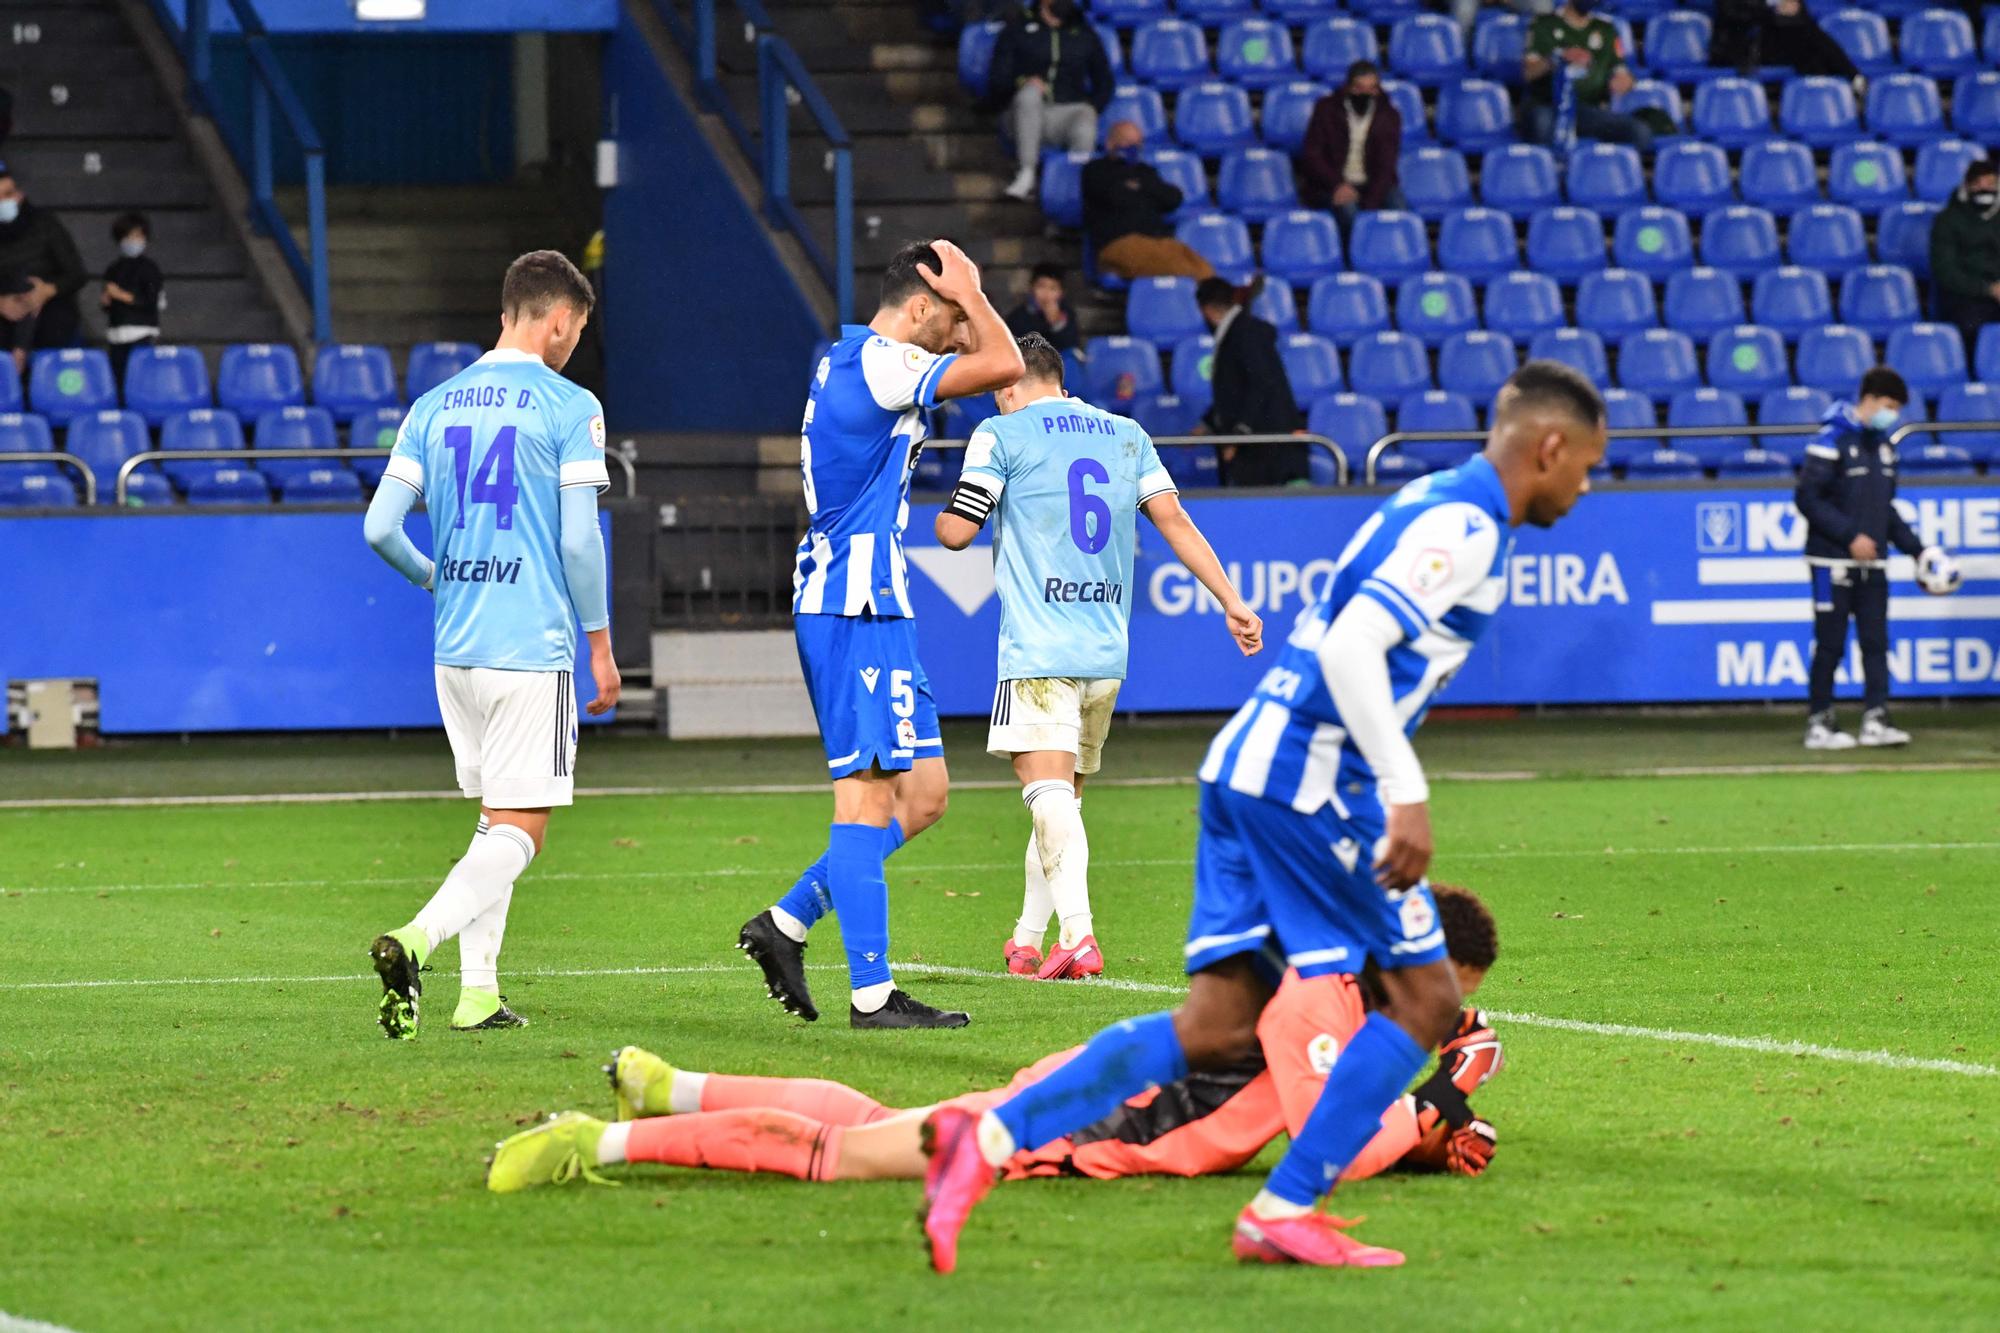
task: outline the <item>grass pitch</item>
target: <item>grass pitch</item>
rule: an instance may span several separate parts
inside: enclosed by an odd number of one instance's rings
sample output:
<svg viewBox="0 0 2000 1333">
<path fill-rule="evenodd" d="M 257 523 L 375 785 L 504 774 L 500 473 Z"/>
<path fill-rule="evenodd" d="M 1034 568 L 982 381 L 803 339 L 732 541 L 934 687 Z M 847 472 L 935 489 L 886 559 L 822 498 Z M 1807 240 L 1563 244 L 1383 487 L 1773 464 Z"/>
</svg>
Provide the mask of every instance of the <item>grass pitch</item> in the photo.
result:
<svg viewBox="0 0 2000 1333">
<path fill-rule="evenodd" d="M 946 820 L 890 863 L 896 960 L 909 990 L 974 1014 L 960 1033 L 853 1033 L 841 1025 L 837 936 L 823 928 L 809 957 L 826 1019 L 810 1027 L 782 1017 L 731 945 L 740 921 L 770 902 L 824 841 L 825 792 L 598 796 L 564 812 L 515 899 L 501 985 L 533 1027 L 472 1037 L 446 1032 L 456 954 L 442 949 L 419 1041 L 387 1043 L 376 1028 L 366 942 L 417 908 L 470 836 L 470 806 L 449 800 L 0 810 L 0 1311 L 83 1329 L 342 1329 L 389 1320 L 434 1329 L 1133 1327 L 1399 1326 L 1765 1328 L 1803 1316 L 1838 1327 L 1990 1328 L 2000 1304 L 2000 1010 L 1993 1000 L 2000 925 L 2000 775 L 1994 768 L 1605 778 L 1636 765 L 1796 763 L 1796 718 L 1754 715 L 1434 725 L 1420 746 L 1434 769 L 1543 770 L 1537 781 L 1439 781 L 1437 877 L 1475 886 L 1500 918 L 1503 955 L 1479 1001 L 1499 1013 L 1508 1066 L 1475 1101 L 1501 1134 L 1494 1168 L 1481 1180 L 1386 1178 L 1342 1190 L 1338 1210 L 1370 1215 L 1364 1237 L 1410 1251 L 1405 1270 L 1345 1273 L 1239 1269 L 1227 1255 L 1228 1223 L 1258 1179 L 1024 1183 L 999 1190 L 968 1228 L 959 1274 L 939 1280 L 924 1267 L 911 1184 L 835 1185 L 634 1167 L 623 1186 L 488 1196 L 480 1159 L 496 1139 L 556 1108 L 607 1109 L 599 1065 L 614 1045 L 635 1040 L 690 1068 L 835 1077 L 908 1105 L 983 1086 L 1117 1018 L 1173 1002 L 1195 824 L 1191 786 L 1104 787 L 1087 799 L 1099 934 L 1118 985 L 1038 985 L 999 975 L 999 940 L 1017 912 L 1025 818 L 1011 789 L 959 789 Z M 130 745 L 68 756 L 0 754 L 0 798 L 442 788 L 450 778 L 441 738 Z M 714 788 L 803 781 L 817 764 L 811 745 L 700 746 L 590 737 L 579 770 L 585 784 Z M 1192 771 L 1207 728 L 1144 727 L 1113 736 L 1111 774 L 1177 778 Z M 1921 741 L 1908 761 L 1994 762 L 1994 711 L 1907 714 Z M 950 730 L 957 779 L 1005 780 L 970 730 Z"/>
</svg>

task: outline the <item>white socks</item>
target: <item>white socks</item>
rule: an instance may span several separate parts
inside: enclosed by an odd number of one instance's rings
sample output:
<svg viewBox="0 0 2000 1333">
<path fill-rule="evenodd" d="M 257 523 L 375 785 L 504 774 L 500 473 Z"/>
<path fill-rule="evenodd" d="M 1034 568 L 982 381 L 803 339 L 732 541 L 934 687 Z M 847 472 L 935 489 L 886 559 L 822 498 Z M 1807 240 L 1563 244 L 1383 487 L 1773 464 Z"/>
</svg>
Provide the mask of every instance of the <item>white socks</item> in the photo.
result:
<svg viewBox="0 0 2000 1333">
<path fill-rule="evenodd" d="M 624 1121 L 607 1123 L 596 1147 L 596 1165 L 617 1165 L 625 1163 L 628 1137 L 635 1121 Z"/>
<path fill-rule="evenodd" d="M 1088 892 L 1089 849 L 1078 798 L 1071 782 L 1051 779 L 1029 783 L 1023 792 L 1023 800 L 1033 818 L 1035 843 L 1048 893 L 1061 923 L 1060 944 L 1069 947 L 1093 932 Z M 1031 878 L 1028 907 L 1033 907 Z"/>
<path fill-rule="evenodd" d="M 857 1011 L 864 1014 L 870 1014 L 882 1009 L 895 988 L 894 981 L 890 980 L 851 990 L 851 1005 Z"/>
<path fill-rule="evenodd" d="M 1249 1206 L 1254 1216 L 1274 1220 L 1304 1216 L 1314 1211 L 1311 1205 L 1298 1205 L 1273 1194 L 1267 1189 L 1260 1189 Z"/>
<path fill-rule="evenodd" d="M 675 1069 L 672 1073 L 669 1092 L 669 1114 L 675 1115 L 701 1112 L 701 1100 L 709 1074 Z"/>
<path fill-rule="evenodd" d="M 1054 903 L 1043 867 L 1037 837 L 1032 831 L 1025 854 L 1025 891 L 1023 908 L 1012 937 L 1015 944 L 1041 950 L 1048 922 L 1054 911 Z"/>
<path fill-rule="evenodd" d="M 1018 1151 L 1018 1147 L 1010 1131 L 990 1110 L 981 1114 L 975 1129 L 975 1140 L 983 1158 L 996 1169 L 1002 1166 Z"/>
<path fill-rule="evenodd" d="M 497 992 L 497 957 L 503 941 L 513 887 L 510 882 L 499 901 L 471 921 L 459 935 L 461 966 L 461 986 Z"/>
<path fill-rule="evenodd" d="M 535 858 L 534 842 L 524 830 L 508 824 L 488 825 L 485 818 L 465 853 L 412 923 L 424 931 L 433 952 L 441 943 L 467 932 L 476 922 L 483 926 L 476 940 L 469 935 L 461 947 L 461 962 L 466 984 L 491 986 L 513 884 Z M 485 982 L 473 981 L 473 975 L 484 972 Z"/>
<path fill-rule="evenodd" d="M 789 939 L 796 943 L 802 944 L 806 941 L 808 929 L 805 924 L 781 906 L 773 905 L 769 910 L 778 929 Z"/>
</svg>

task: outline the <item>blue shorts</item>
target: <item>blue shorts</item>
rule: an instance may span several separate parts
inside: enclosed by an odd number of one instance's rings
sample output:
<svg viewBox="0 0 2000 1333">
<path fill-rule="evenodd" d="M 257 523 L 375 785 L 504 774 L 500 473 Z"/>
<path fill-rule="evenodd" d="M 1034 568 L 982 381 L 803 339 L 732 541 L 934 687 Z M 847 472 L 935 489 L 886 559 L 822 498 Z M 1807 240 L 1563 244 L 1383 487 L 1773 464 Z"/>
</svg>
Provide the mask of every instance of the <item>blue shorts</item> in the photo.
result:
<svg viewBox="0 0 2000 1333">
<path fill-rule="evenodd" d="M 1351 814 L 1343 820 L 1331 805 L 1312 815 L 1302 814 L 1285 805 L 1204 782 L 1201 787 L 1193 910 L 1186 949 L 1186 969 L 1191 975 L 1237 954 L 1257 953 L 1261 969 L 1274 981 L 1288 965 L 1306 976 L 1360 972 L 1369 957 L 1387 971 L 1438 962 L 1446 956 L 1443 931 L 1427 883 L 1399 893 L 1383 889 L 1373 878 L 1374 849 L 1384 830 L 1379 821 Z"/>
<path fill-rule="evenodd" d="M 806 614 L 795 617 L 795 636 L 809 694 L 822 735 L 830 778 L 839 779 L 877 767 L 885 771 L 907 771 L 917 759 L 942 756 L 943 750 L 935 701 L 917 653 L 917 631 L 912 618 Z"/>
</svg>

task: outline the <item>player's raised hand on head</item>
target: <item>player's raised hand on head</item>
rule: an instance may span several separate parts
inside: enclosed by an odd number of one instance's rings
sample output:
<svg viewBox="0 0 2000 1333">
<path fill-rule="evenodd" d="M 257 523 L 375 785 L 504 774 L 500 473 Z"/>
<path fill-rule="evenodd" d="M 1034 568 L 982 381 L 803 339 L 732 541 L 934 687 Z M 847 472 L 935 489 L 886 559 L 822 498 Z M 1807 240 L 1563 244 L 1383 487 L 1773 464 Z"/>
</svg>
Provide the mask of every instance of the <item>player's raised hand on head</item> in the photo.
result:
<svg viewBox="0 0 2000 1333">
<path fill-rule="evenodd" d="M 596 696 L 585 708 L 590 716 L 599 716 L 617 706 L 622 688 L 622 679 L 611 653 L 607 640 L 603 647 L 593 642 L 591 656 L 591 670 L 596 689 Z"/>
<path fill-rule="evenodd" d="M 1229 631 L 1245 657 L 1257 654 L 1262 649 L 1262 621 L 1246 604 L 1239 602 L 1225 610 Z"/>
<path fill-rule="evenodd" d="M 1402 890 L 1412 887 L 1424 877 L 1433 853 L 1433 842 L 1426 803 L 1387 806 L 1387 832 L 1374 864 L 1377 882 L 1387 889 Z"/>
<path fill-rule="evenodd" d="M 916 266 L 929 285 L 942 297 L 964 306 L 981 290 L 979 268 L 960 247 L 940 237 L 932 242 L 932 247 L 939 257 L 942 267 L 936 274 L 921 262 Z"/>
</svg>

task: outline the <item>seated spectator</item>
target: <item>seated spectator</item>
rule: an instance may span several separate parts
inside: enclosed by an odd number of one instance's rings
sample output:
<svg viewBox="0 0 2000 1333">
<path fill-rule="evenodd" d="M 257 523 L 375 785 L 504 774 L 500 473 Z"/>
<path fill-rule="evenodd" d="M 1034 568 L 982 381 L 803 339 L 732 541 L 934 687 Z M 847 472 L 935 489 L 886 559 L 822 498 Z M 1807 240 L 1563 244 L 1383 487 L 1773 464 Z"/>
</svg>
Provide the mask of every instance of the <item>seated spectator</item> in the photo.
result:
<svg viewBox="0 0 2000 1333">
<path fill-rule="evenodd" d="M 1837 41 L 1824 32 L 1799 0 L 1717 0 L 1710 52 L 1710 65 L 1733 68 L 1744 76 L 1752 76 L 1761 65 L 1789 67 L 1806 76 L 1828 75 L 1857 81 L 1860 71 Z"/>
<path fill-rule="evenodd" d="M 1576 138 L 1633 144 L 1643 152 L 1651 149 L 1654 130 L 1645 118 L 1611 111 L 1611 100 L 1631 88 L 1636 81 L 1625 60 L 1618 32 L 1609 20 L 1590 16 L 1595 0 L 1567 0 L 1560 8 L 1535 20 L 1530 29 L 1523 66 L 1526 83 L 1521 114 L 1521 134 L 1532 143 L 1549 144 L 1555 139 L 1557 92 L 1554 81 L 1560 64 L 1573 81 Z"/>
<path fill-rule="evenodd" d="M 1469 49 L 1481 10 L 1496 9 L 1522 14 L 1543 15 L 1551 12 L 1554 0 L 1451 0 L 1450 8 L 1454 18 L 1463 30 Z"/>
<path fill-rule="evenodd" d="M 1331 208 L 1345 233 L 1358 212 L 1406 207 L 1398 176 L 1403 130 L 1400 113 L 1381 89 L 1380 71 L 1371 61 L 1359 60 L 1350 65 L 1344 86 L 1318 102 L 1308 126 L 1300 160 L 1301 198 L 1308 207 Z"/>
<path fill-rule="evenodd" d="M 1004 102 L 1008 125 L 1014 139 L 1020 169 L 1005 191 L 1013 199 L 1028 200 L 1037 193 L 1040 157 L 1045 144 L 1085 153 L 1097 142 L 1098 115 L 1114 93 L 1114 78 L 1108 56 L 1094 28 L 1084 21 L 1077 0 L 1039 0 L 1035 7 L 1024 11 L 1000 33 L 989 70 L 990 95 Z"/>
<path fill-rule="evenodd" d="M 1053 263 L 1037 264 L 1032 271 L 1030 288 L 1021 304 L 1005 317 L 1009 329 L 1017 338 L 1036 332 L 1051 343 L 1061 354 L 1079 353 L 1081 344 L 1080 330 L 1065 297 L 1063 268 Z"/>
<path fill-rule="evenodd" d="M 160 311 L 164 305 L 163 274 L 154 260 L 148 256 L 149 223 L 142 214 L 130 212 L 120 215 L 112 225 L 112 236 L 119 249 L 119 258 L 110 263 L 103 277 L 100 304 L 107 317 L 106 340 L 115 377 L 122 385 L 127 361 L 136 348 L 156 343 L 160 335 Z"/>
<path fill-rule="evenodd" d="M 75 345 L 81 319 L 75 295 L 89 279 L 73 239 L 57 216 L 31 203 L 5 164 L 0 162 L 0 274 L 9 279 L 0 310 L 0 345 L 10 349 L 18 369 L 25 370 L 30 350 Z"/>
<path fill-rule="evenodd" d="M 1110 127 L 1105 155 L 1085 165 L 1081 180 L 1084 224 L 1101 268 L 1125 279 L 1161 276 L 1213 277 L 1215 272 L 1207 260 L 1177 237 L 1167 216 L 1182 204 L 1182 192 L 1139 156 L 1145 138 L 1138 124 L 1123 120 Z"/>
<path fill-rule="evenodd" d="M 1279 349 L 1277 329 L 1245 308 L 1258 288 L 1241 291 L 1222 278 L 1203 279 L 1196 291 L 1197 302 L 1216 339 L 1212 368 L 1213 404 L 1204 418 L 1205 429 L 1218 435 L 1296 435 L 1304 426 Z M 1302 443 L 1242 446 L 1217 444 L 1221 480 L 1227 486 L 1280 486 L 1309 479 L 1308 445 Z"/>
<path fill-rule="evenodd" d="M 1961 185 L 1934 221 L 1930 239 L 1930 260 L 1941 318 L 1959 328 L 1969 357 L 1983 325 L 2000 321 L 2000 167 L 1989 159 L 1969 164 Z"/>
</svg>

